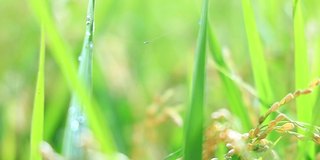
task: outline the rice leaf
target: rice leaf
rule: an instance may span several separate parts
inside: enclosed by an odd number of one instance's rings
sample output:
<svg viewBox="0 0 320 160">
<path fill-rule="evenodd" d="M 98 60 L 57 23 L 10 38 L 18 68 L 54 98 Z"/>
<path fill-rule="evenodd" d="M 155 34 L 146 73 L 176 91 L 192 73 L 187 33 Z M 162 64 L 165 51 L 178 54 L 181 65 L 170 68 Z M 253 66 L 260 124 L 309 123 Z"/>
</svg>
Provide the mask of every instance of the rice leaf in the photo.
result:
<svg viewBox="0 0 320 160">
<path fill-rule="evenodd" d="M 301 0 L 296 0 L 294 4 L 293 13 L 294 33 L 295 65 L 295 86 L 296 90 L 300 89 L 306 86 L 308 86 L 311 80 L 310 78 L 311 74 L 308 61 L 307 47 L 305 34 L 305 30 L 302 10 L 301 9 Z M 309 96 L 305 96 L 296 100 L 297 117 L 299 121 L 310 123 L 312 119 L 312 112 L 315 99 Z M 314 156 L 315 149 L 313 144 L 309 142 L 308 146 L 307 144 L 299 143 L 299 154 L 300 156 L 304 155 L 307 150 L 310 157 Z"/>
<path fill-rule="evenodd" d="M 230 108 L 234 114 L 238 116 L 240 119 L 242 123 L 243 127 L 243 131 L 247 131 L 251 129 L 252 128 L 252 124 L 250 121 L 247 109 L 243 101 L 241 93 L 237 86 L 235 82 L 234 82 L 224 74 L 221 72 L 219 72 L 219 75 L 222 81 L 227 94 L 227 98 Z M 223 69 L 227 71 L 229 71 L 229 69 L 223 58 L 221 49 L 217 41 L 215 36 L 210 27 L 209 25 L 208 27 L 208 43 L 211 54 L 216 64 Z"/>
<path fill-rule="evenodd" d="M 207 20 L 208 4 L 208 0 L 203 0 L 203 4 L 199 31 L 198 35 L 198 39 L 195 54 L 195 59 L 193 75 L 191 93 L 191 99 L 190 105 L 187 111 L 185 127 L 184 155 L 184 160 L 189 160 L 202 159 L 202 152 L 203 130 L 203 121 L 204 99 L 204 93 L 205 87 L 204 89 L 206 75 L 205 71 L 206 57 L 206 44 Z"/>
<path fill-rule="evenodd" d="M 41 160 L 40 147 L 40 145 L 43 140 L 44 115 L 44 95 L 45 85 L 44 87 L 45 81 L 44 71 L 45 65 L 45 35 L 44 28 L 42 25 L 41 30 L 40 51 L 39 64 L 35 94 L 33 110 L 32 116 L 31 133 L 30 159 L 33 160 Z"/>
<path fill-rule="evenodd" d="M 57 93 L 55 93 L 62 96 L 58 97 L 54 97 L 50 98 L 51 101 L 47 103 L 48 105 L 48 110 L 46 111 L 45 118 L 45 139 L 51 139 L 54 134 L 54 133 L 61 122 L 62 117 L 68 108 L 64 106 L 66 100 L 69 96 L 67 90 L 63 87 L 65 86 L 58 86 L 60 87 L 55 89 Z M 114 8 L 118 7 L 120 2 L 116 0 L 111 0 L 113 1 L 100 1 L 96 2 L 95 13 L 95 35 L 99 36 L 99 35 L 103 34 L 103 32 L 107 30 L 105 26 L 106 26 L 110 19 L 114 18 L 113 15 L 115 15 L 114 10 Z M 99 23 L 96 23 L 98 19 Z M 94 67 L 92 71 L 95 71 Z M 95 82 L 92 83 L 95 84 Z M 63 100 L 60 99 L 63 98 Z"/>
<path fill-rule="evenodd" d="M 315 45 L 314 55 L 312 63 L 311 72 L 312 70 L 311 76 L 312 74 L 312 78 L 316 78 L 320 77 L 320 53 L 319 55 L 320 49 L 320 37 L 318 37 L 315 42 L 314 42 L 316 46 Z M 318 94 L 317 92 L 316 94 Z"/>
<path fill-rule="evenodd" d="M 320 38 L 318 35 L 318 37 L 314 43 L 315 43 L 315 47 L 313 61 L 310 63 L 312 63 L 311 70 L 311 80 L 313 80 L 320 77 L 320 43 Z M 312 118 L 313 125 L 319 125 L 319 123 L 314 120 L 320 117 L 316 114 L 314 113 L 320 113 L 318 112 L 313 111 L 317 109 L 320 108 L 315 106 L 320 103 L 316 103 L 320 100 L 319 97 L 319 92 L 314 92 L 311 96 L 310 98 L 314 98 L 312 100 L 313 104 L 311 104 L 313 112 L 312 110 L 313 115 Z"/>
<path fill-rule="evenodd" d="M 69 109 L 68 118 L 65 131 L 64 146 L 64 154 L 67 159 L 85 159 L 85 151 L 83 147 L 81 147 L 81 138 L 85 133 L 87 129 L 86 115 L 83 111 L 83 105 L 80 98 L 75 94 L 73 94 L 71 102 Z M 91 97 L 92 70 L 93 38 L 94 13 L 94 0 L 89 0 L 88 10 L 86 20 L 86 29 L 83 46 L 81 54 L 79 58 L 80 64 L 78 72 L 79 79 L 82 80 L 83 84 L 87 89 L 87 93 L 86 97 Z"/>
<path fill-rule="evenodd" d="M 55 25 L 52 17 L 49 11 L 48 6 L 45 1 L 37 0 L 29 0 L 38 19 L 42 19 L 40 18 L 43 17 L 43 21 L 48 38 L 49 46 L 52 50 L 53 57 L 61 69 L 62 72 L 70 87 L 74 92 L 80 98 L 83 105 L 83 111 L 85 112 L 89 127 L 91 128 L 94 135 L 98 142 L 99 142 L 104 153 L 111 154 L 115 154 L 115 148 L 114 143 L 111 137 L 109 130 L 103 122 L 103 117 L 99 108 L 94 98 L 90 99 L 88 96 L 86 88 L 83 86 L 83 82 L 78 79 L 77 73 L 74 60 L 73 60 L 69 49 L 61 37 Z"/>
<path fill-rule="evenodd" d="M 259 96 L 264 102 L 262 103 L 271 103 L 273 99 L 273 95 L 267 68 L 266 61 L 264 56 L 262 44 L 260 39 L 255 20 L 254 13 L 253 9 L 251 5 L 250 0 L 242 0 L 242 5 L 245 25 L 247 37 L 249 48 L 251 63 L 251 68 L 252 68 L 255 85 L 256 88 Z M 261 108 L 261 112 L 259 113 L 263 113 L 267 110 L 262 107 L 259 108 Z"/>
<path fill-rule="evenodd" d="M 304 25 L 302 11 L 301 13 L 300 1 L 297 1 L 294 18 L 294 33 L 295 55 L 295 88 L 298 89 L 303 88 L 309 84 L 310 82 L 310 71 L 308 65 L 308 59 L 306 41 L 304 30 Z M 312 108 L 309 102 L 305 99 L 308 97 L 302 97 L 304 98 L 297 99 L 297 109 L 298 119 L 305 122 L 310 122 L 311 118 L 311 112 Z"/>
</svg>

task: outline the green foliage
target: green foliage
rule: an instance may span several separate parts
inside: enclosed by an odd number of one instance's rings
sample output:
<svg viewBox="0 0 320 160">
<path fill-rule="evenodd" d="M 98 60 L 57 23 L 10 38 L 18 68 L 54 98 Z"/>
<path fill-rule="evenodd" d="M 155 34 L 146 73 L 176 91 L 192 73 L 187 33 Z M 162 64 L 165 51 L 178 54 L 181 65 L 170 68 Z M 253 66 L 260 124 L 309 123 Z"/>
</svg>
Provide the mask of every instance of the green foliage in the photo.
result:
<svg viewBox="0 0 320 160">
<path fill-rule="evenodd" d="M 309 56 L 308 56 L 306 40 L 305 35 L 305 30 L 302 10 L 301 7 L 301 1 L 299 0 L 294 1 L 293 12 L 294 31 L 295 57 L 294 55 L 295 61 L 295 89 L 299 89 L 309 84 L 311 80 L 311 70 L 309 66 Z M 312 114 L 315 101 L 315 97 L 309 96 L 311 97 L 305 97 L 298 99 L 296 103 L 297 115 L 299 121 L 310 123 L 312 122 Z M 307 151 L 312 158 L 315 154 L 315 149 L 312 143 L 305 144 L 304 145 L 302 141 L 299 145 L 299 157 L 303 156 L 306 150 Z"/>
<path fill-rule="evenodd" d="M 45 69 L 45 32 L 43 27 L 42 25 L 41 38 L 39 60 L 39 64 L 35 94 L 33 110 L 32 119 L 31 137 L 30 144 L 31 144 L 30 148 L 30 160 L 41 160 L 40 147 L 41 143 L 43 140 L 44 117 L 44 96 L 45 88 L 44 90 L 45 82 L 45 75 L 44 77 Z"/>
<path fill-rule="evenodd" d="M 228 101 L 230 108 L 234 114 L 238 116 L 241 119 L 243 127 L 243 131 L 249 131 L 252 126 L 248 113 L 246 108 L 240 91 L 237 87 L 234 81 L 231 80 L 231 79 L 221 72 L 220 71 L 219 75 L 222 81 L 226 91 L 226 96 L 228 96 Z M 229 71 L 229 69 L 223 57 L 221 48 L 220 48 L 218 43 L 213 32 L 211 30 L 209 26 L 208 29 L 208 40 L 209 46 L 212 56 L 216 64 L 223 69 L 227 71 Z"/>
<path fill-rule="evenodd" d="M 251 68 L 252 68 L 255 85 L 258 95 L 262 100 L 263 103 L 268 104 L 273 100 L 273 95 L 269 77 L 268 72 L 266 61 L 263 49 L 256 24 L 254 12 L 251 4 L 250 0 L 242 0 L 242 4 L 245 26 L 246 30 L 249 49 L 251 64 Z M 264 113 L 265 111 L 261 106 L 261 113 Z"/>
<path fill-rule="evenodd" d="M 195 57 L 194 68 L 192 83 L 190 102 L 190 105 L 187 111 L 186 119 L 185 124 L 185 128 L 184 155 L 184 159 L 188 160 L 197 159 L 201 159 L 202 155 L 203 130 L 204 102 L 205 90 L 205 86 L 206 70 L 205 72 L 206 64 L 206 47 L 207 25 L 208 1 L 209 0 L 203 0 L 203 5 L 200 23 L 200 27 L 198 37 L 197 45 L 195 53 Z"/>
<path fill-rule="evenodd" d="M 40 150 L 43 159 L 127 159 L 206 159 L 218 158 L 223 159 L 317 159 L 319 148 L 313 144 L 320 144 L 319 111 L 320 59 L 320 17 L 319 0 L 278 0 L 258 1 L 252 0 L 230 1 L 209 0 L 197 1 L 165 1 L 151 0 L 129 1 L 110 0 L 66 1 L 41 0 L 15 1 L 3 0 L 0 6 L 0 47 L 1 51 L 0 76 L 0 159 L 8 160 L 41 159 Z M 44 52 L 44 40 L 46 43 L 45 70 L 44 65 L 44 56 L 39 55 L 39 47 Z M 206 58 L 206 51 L 210 52 L 210 58 Z M 43 30 L 40 34 L 40 23 Z M 42 43 L 38 45 L 40 36 Z"/>
<path fill-rule="evenodd" d="M 74 94 L 72 96 L 71 103 L 69 109 L 68 118 L 65 131 L 64 144 L 64 154 L 67 159 L 86 159 L 86 155 L 85 150 L 80 144 L 82 136 L 86 134 L 87 127 L 86 116 L 83 112 L 83 103 L 81 102 L 81 98 Z M 93 37 L 94 15 L 94 6 L 95 0 L 90 0 L 88 6 L 86 21 L 86 27 L 84 41 L 82 51 L 79 57 L 80 64 L 78 74 L 79 78 L 82 82 L 83 86 L 87 89 L 86 92 L 87 92 L 86 97 L 91 97 L 92 74 L 93 48 Z"/>
<path fill-rule="evenodd" d="M 77 97 L 80 97 L 84 112 L 87 117 L 89 126 L 91 127 L 93 132 L 95 136 L 99 141 L 104 152 L 111 154 L 113 154 L 115 149 L 108 130 L 105 125 L 99 124 L 104 121 L 102 121 L 102 116 L 96 103 L 94 99 L 91 99 L 88 95 L 88 93 L 83 85 L 83 80 L 79 80 L 77 74 L 75 66 L 68 48 L 66 47 L 59 34 L 55 26 L 47 8 L 47 5 L 42 1 L 33 0 L 32 5 L 39 19 L 42 19 L 46 30 L 49 43 L 52 48 L 53 52 L 53 56 L 60 67 L 64 76 L 67 79 L 70 86 L 75 92 Z M 94 11 L 90 7 L 93 7 L 92 4 L 89 7 L 89 13 Z M 93 38 L 89 36 L 85 44 Z M 88 44 L 83 47 L 92 47 Z M 91 19 L 91 23 L 93 23 L 93 19 Z M 88 30 L 92 30 L 91 26 Z M 92 3 L 95 1 L 90 1 Z"/>
</svg>

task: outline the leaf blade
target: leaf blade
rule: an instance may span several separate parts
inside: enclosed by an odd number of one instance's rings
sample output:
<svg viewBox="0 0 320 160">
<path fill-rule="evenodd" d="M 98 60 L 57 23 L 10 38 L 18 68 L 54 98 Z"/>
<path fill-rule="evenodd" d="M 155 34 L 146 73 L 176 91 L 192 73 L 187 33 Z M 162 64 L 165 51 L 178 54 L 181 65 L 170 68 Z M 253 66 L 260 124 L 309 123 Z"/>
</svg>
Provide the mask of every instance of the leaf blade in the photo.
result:
<svg viewBox="0 0 320 160">
<path fill-rule="evenodd" d="M 262 44 L 260 39 L 255 20 L 254 13 L 253 9 L 251 5 L 250 0 L 242 0 L 242 5 L 246 32 L 249 49 L 251 64 L 251 68 L 252 68 L 255 85 L 256 89 L 257 87 L 258 96 L 262 99 L 264 103 L 271 103 L 273 99 L 273 92 L 270 83 L 266 61 L 264 56 Z M 261 112 L 259 113 L 263 113 L 267 110 L 262 107 L 259 108 L 261 108 Z"/>
<path fill-rule="evenodd" d="M 114 154 L 116 150 L 114 144 L 113 140 L 110 135 L 110 130 L 101 122 L 104 122 L 102 117 L 103 117 L 101 112 L 96 101 L 87 97 L 86 89 L 82 86 L 82 82 L 78 79 L 77 72 L 74 61 L 71 56 L 70 50 L 61 37 L 56 26 L 55 25 L 52 16 L 49 11 L 48 6 L 45 1 L 37 0 L 30 0 L 30 3 L 34 10 L 38 20 L 42 19 L 47 34 L 48 44 L 52 51 L 53 58 L 54 58 L 61 70 L 64 77 L 67 81 L 69 86 L 74 92 L 79 97 L 81 97 L 84 108 L 83 109 L 86 114 L 89 125 L 98 141 L 101 145 L 101 148 L 104 153 Z"/>
<path fill-rule="evenodd" d="M 243 123 L 243 131 L 247 131 L 251 129 L 252 128 L 252 124 L 250 121 L 248 113 L 244 103 L 242 99 L 242 95 L 240 91 L 237 87 L 235 83 L 223 73 L 219 72 L 220 79 L 222 80 L 225 89 L 228 97 L 229 106 L 232 111 Z M 209 49 L 211 53 L 213 59 L 218 66 L 227 71 L 229 71 L 229 69 L 224 59 L 223 58 L 221 49 L 216 39 L 214 34 L 211 29 L 209 24 L 208 29 L 208 41 Z"/>
<path fill-rule="evenodd" d="M 206 52 L 205 54 L 206 46 L 206 36 L 208 4 L 208 0 L 203 0 L 203 4 L 201 18 L 200 27 L 198 35 L 197 47 L 195 53 L 195 57 L 193 77 L 192 83 L 191 96 L 191 101 L 189 107 L 187 111 L 185 129 L 185 134 L 184 155 L 184 159 L 189 160 L 202 159 L 202 151 L 203 129 L 203 118 L 204 98 L 204 94 L 205 76 L 206 78 L 205 70 Z"/>
<path fill-rule="evenodd" d="M 44 75 L 45 63 L 45 37 L 44 28 L 42 25 L 41 30 L 40 50 L 39 63 L 39 67 L 37 76 L 37 80 L 35 94 L 33 110 L 32 117 L 31 132 L 30 149 L 30 159 L 33 160 L 41 160 L 40 147 L 40 145 L 43 139 L 44 116 L 44 90 L 45 79 Z"/>
<path fill-rule="evenodd" d="M 295 68 L 295 86 L 296 90 L 303 88 L 308 85 L 311 80 L 311 74 L 310 69 L 308 65 L 308 57 L 306 40 L 305 33 L 304 20 L 302 11 L 301 6 L 301 0 L 295 0 L 293 9 L 294 41 L 294 46 L 295 52 L 294 56 Z M 296 104 L 297 114 L 298 120 L 303 122 L 312 123 L 312 117 L 313 107 L 316 99 L 315 96 L 305 96 L 296 100 Z M 315 147 L 313 143 L 309 142 L 299 142 L 298 144 L 299 156 L 297 157 L 302 158 L 307 152 L 312 158 L 315 154 Z M 302 133 L 308 135 L 311 133 Z M 302 131 L 297 131 L 300 132 Z"/>
</svg>

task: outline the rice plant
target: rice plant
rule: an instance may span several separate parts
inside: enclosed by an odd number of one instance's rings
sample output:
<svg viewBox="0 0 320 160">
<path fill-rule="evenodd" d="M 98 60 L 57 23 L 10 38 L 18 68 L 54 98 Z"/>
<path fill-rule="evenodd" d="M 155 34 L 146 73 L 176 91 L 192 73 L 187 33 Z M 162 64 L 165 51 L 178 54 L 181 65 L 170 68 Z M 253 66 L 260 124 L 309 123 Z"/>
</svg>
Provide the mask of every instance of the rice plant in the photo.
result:
<svg viewBox="0 0 320 160">
<path fill-rule="evenodd" d="M 31 0 L 27 1 L 2 1 L 0 8 L 0 47 L 1 51 L 0 66 L 0 159 L 8 160 L 41 159 L 51 160 L 76 159 L 107 159 L 136 160 L 163 159 L 167 160 L 186 159 L 194 160 L 239 159 L 249 160 L 258 159 L 319 159 L 320 130 L 319 126 L 320 48 L 320 9 L 317 0 L 280 0 L 257 1 L 252 0 L 230 1 L 207 0 L 183 1 L 168 1 L 146 0 L 135 1 L 101 0 L 74 0 L 52 1 Z"/>
</svg>

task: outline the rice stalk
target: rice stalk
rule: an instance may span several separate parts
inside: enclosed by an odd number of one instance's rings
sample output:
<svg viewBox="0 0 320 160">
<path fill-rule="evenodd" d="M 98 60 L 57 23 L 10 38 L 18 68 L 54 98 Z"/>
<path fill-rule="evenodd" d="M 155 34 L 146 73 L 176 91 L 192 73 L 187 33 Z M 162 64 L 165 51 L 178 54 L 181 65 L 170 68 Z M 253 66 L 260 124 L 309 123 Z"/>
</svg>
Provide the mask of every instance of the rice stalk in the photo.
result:
<svg viewBox="0 0 320 160">
<path fill-rule="evenodd" d="M 258 125 L 247 133 L 241 134 L 231 128 L 229 123 L 234 121 L 230 113 L 226 110 L 220 110 L 212 114 L 213 124 L 209 126 L 206 132 L 205 152 L 206 159 L 210 159 L 214 150 L 212 149 L 217 149 L 218 144 L 223 143 L 227 143 L 226 147 L 230 150 L 225 155 L 225 159 L 232 159 L 238 156 L 242 159 L 255 159 L 259 158 L 266 159 L 280 159 L 277 154 L 277 151 L 273 149 L 283 137 L 289 135 L 300 141 L 298 142 L 312 141 L 317 144 L 320 144 L 320 127 L 311 124 L 293 120 L 286 115 L 278 111 L 283 106 L 293 101 L 293 100 L 301 98 L 314 92 L 315 88 L 320 86 L 320 79 L 317 79 L 310 84 L 307 88 L 298 90 L 288 94 L 278 101 L 271 105 L 266 113 L 260 117 Z M 281 135 L 274 141 L 267 140 L 267 137 L 273 132 L 277 132 Z M 264 123 L 267 118 L 272 113 L 278 113 L 277 117 L 276 117 L 267 123 Z M 298 130 L 309 131 L 311 127 L 313 130 L 309 135 L 299 133 Z"/>
</svg>

